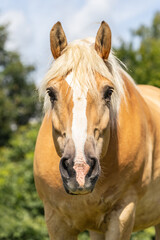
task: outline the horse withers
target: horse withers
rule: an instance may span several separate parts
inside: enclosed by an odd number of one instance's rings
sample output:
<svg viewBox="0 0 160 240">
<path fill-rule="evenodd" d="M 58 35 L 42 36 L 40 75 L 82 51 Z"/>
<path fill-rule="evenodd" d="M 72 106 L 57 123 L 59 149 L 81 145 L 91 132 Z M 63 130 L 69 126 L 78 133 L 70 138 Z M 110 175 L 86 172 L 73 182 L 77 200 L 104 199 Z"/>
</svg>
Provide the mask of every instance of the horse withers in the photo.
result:
<svg viewBox="0 0 160 240">
<path fill-rule="evenodd" d="M 77 239 L 78 234 L 87 229 L 92 240 L 129 240 L 132 232 L 146 228 L 152 225 L 156 226 L 156 239 L 160 240 L 160 126 L 159 122 L 160 116 L 160 90 L 151 86 L 137 86 L 131 78 L 123 69 L 111 50 L 111 32 L 108 24 L 103 21 L 97 33 L 95 40 L 90 38 L 82 40 L 78 40 L 68 44 L 60 22 L 56 23 L 51 30 L 50 35 L 51 50 L 55 60 L 40 86 L 39 90 L 40 96 L 44 97 L 44 104 L 45 116 L 38 135 L 35 152 L 34 167 L 35 182 L 38 193 L 44 204 L 45 218 L 51 240 L 72 240 Z"/>
</svg>

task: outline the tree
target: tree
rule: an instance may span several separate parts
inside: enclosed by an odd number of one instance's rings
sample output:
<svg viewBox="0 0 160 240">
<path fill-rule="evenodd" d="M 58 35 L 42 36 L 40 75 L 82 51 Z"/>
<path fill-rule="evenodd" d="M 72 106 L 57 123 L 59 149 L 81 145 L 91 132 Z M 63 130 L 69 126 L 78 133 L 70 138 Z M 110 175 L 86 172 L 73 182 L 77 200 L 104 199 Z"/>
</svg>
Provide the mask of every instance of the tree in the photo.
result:
<svg viewBox="0 0 160 240">
<path fill-rule="evenodd" d="M 36 117 L 39 106 L 37 103 L 35 85 L 31 79 L 30 81 L 30 75 L 34 70 L 34 66 L 30 65 L 24 65 L 22 62 L 18 53 L 9 51 L 6 48 L 6 43 L 8 39 L 7 26 L 5 25 L 0 25 L 0 130 L 1 128 L 0 135 L 0 146 L 5 145 L 9 139 L 14 129 L 17 129 L 19 126 L 27 124 L 30 120 L 32 118 Z"/>
<path fill-rule="evenodd" d="M 30 124 L 26 126 L 20 127 L 18 131 L 13 134 L 9 141 L 9 146 L 0 148 L 1 163 L 0 166 L 0 239 L 5 240 L 44 240 L 48 240 L 48 234 L 45 226 L 43 208 L 42 204 L 36 192 L 34 183 L 33 174 L 33 153 L 37 134 L 39 126 L 38 124 Z"/>
<path fill-rule="evenodd" d="M 118 58 L 120 58 L 122 62 L 124 62 L 129 70 L 129 72 L 135 81 L 140 84 L 147 84 L 154 85 L 158 87 L 160 87 L 160 70 L 159 72 L 160 66 L 160 12 L 157 12 L 154 17 L 151 26 L 149 27 L 143 25 L 138 28 L 137 30 L 133 31 L 132 32 L 132 42 L 128 43 L 127 43 L 123 40 L 122 39 L 120 47 L 116 49 L 116 51 Z M 139 44 L 137 48 L 135 48 L 135 41 L 138 40 Z"/>
</svg>

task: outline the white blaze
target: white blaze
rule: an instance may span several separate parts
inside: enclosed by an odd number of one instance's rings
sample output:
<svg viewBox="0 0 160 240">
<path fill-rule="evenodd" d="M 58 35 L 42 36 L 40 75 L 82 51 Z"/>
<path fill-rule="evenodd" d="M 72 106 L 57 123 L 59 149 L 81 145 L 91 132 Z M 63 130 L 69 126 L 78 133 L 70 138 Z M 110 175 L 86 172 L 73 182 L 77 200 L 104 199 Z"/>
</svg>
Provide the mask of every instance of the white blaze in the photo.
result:
<svg viewBox="0 0 160 240">
<path fill-rule="evenodd" d="M 73 111 L 72 130 L 72 137 L 75 145 L 76 151 L 76 156 L 80 155 L 79 154 L 85 158 L 84 155 L 84 146 L 87 136 L 87 119 L 86 115 L 87 99 L 87 90 L 82 91 L 78 81 L 73 80 L 73 73 L 71 73 L 67 76 L 66 80 L 68 84 L 69 84 L 73 91 Z"/>
<path fill-rule="evenodd" d="M 75 157 L 74 168 L 76 172 L 76 178 L 80 186 L 83 186 L 85 182 L 85 176 L 90 168 L 86 162 L 84 152 L 84 147 L 87 136 L 87 119 L 86 115 L 87 99 L 87 92 L 88 88 L 82 91 L 78 81 L 75 78 L 73 81 L 73 73 L 70 73 L 66 78 L 67 83 L 69 84 L 73 91 L 73 110 L 72 131 L 72 138 L 74 142 L 75 146 L 76 155 Z"/>
</svg>

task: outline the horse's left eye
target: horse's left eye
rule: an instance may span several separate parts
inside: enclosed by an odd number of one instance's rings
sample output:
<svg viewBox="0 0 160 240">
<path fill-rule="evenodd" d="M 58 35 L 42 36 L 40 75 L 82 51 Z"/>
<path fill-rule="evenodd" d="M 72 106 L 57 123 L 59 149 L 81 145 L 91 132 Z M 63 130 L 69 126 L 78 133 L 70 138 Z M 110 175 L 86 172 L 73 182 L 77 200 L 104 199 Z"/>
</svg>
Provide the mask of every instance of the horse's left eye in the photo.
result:
<svg viewBox="0 0 160 240">
<path fill-rule="evenodd" d="M 46 90 L 50 98 L 51 103 L 53 104 L 57 99 L 56 94 L 53 88 L 51 87 L 49 88 L 46 89 Z"/>
<path fill-rule="evenodd" d="M 109 87 L 105 90 L 103 98 L 106 100 L 110 100 L 111 99 L 111 95 L 112 95 L 114 89 L 112 88 L 114 87 Z"/>
</svg>

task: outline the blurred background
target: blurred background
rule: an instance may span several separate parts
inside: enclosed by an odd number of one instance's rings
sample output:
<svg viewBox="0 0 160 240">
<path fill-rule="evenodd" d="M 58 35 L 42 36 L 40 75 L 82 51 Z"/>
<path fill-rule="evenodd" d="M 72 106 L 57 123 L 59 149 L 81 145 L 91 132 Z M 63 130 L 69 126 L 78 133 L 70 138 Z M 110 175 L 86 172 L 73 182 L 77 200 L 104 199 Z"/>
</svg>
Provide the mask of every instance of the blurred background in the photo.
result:
<svg viewBox="0 0 160 240">
<path fill-rule="evenodd" d="M 67 0 L 69 1 L 61 0 L 29 0 L 25 1 L 17 0 L 1 0 L 0 3 L 0 240 L 47 240 L 48 236 L 44 220 L 42 203 L 39 199 L 35 189 L 33 177 L 33 155 L 36 138 L 43 114 L 41 105 L 38 99 L 37 87 L 49 67 L 52 60 L 49 43 L 49 32 L 54 23 L 61 21 L 65 32 L 69 42 L 75 39 L 96 35 L 100 23 L 103 19 L 109 24 L 112 31 L 112 45 L 117 57 L 126 64 L 129 73 L 137 83 L 150 84 L 160 87 L 160 4 L 159 0 L 90 0 Z M 154 240 L 154 228 L 149 228 L 144 231 L 133 233 L 132 240 Z M 79 235 L 79 240 L 89 240 L 88 231 Z"/>
</svg>

